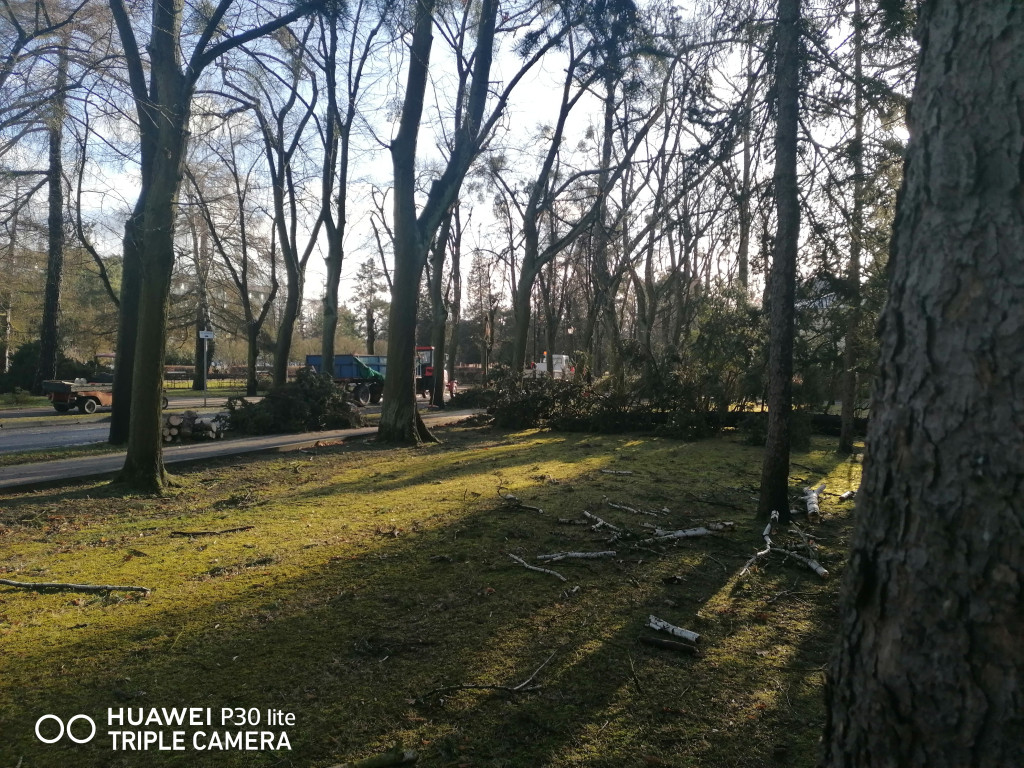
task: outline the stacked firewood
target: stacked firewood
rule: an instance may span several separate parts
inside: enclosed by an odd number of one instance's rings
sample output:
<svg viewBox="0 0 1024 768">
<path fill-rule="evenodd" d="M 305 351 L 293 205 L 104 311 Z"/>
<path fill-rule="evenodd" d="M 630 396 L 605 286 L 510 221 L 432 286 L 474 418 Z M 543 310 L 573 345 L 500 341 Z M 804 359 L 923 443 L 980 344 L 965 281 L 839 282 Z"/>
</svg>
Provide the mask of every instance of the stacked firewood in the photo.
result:
<svg viewBox="0 0 1024 768">
<path fill-rule="evenodd" d="M 173 413 L 165 414 L 163 419 L 162 438 L 165 443 L 223 438 L 228 428 L 228 414 L 218 414 L 211 416 L 200 416 L 196 411 L 185 411 L 181 413 Z"/>
</svg>

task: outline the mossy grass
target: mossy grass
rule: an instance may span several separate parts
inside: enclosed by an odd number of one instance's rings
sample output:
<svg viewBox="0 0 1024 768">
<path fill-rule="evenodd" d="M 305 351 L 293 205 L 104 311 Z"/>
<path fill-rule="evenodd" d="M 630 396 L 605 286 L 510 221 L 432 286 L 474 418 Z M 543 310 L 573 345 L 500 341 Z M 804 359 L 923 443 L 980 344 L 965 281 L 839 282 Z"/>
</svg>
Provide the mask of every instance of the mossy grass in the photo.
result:
<svg viewBox="0 0 1024 768">
<path fill-rule="evenodd" d="M 794 486 L 826 480 L 825 521 L 814 529 L 831 581 L 773 559 L 743 579 L 738 573 L 758 544 L 763 523 L 753 520 L 761 454 L 732 435 L 695 443 L 652 437 L 493 431 L 465 426 L 438 430 L 443 444 L 395 450 L 364 442 L 283 455 L 223 459 L 178 474 L 178 485 L 159 497 L 125 496 L 103 482 L 7 496 L 0 503 L 0 573 L 11 580 L 142 585 L 151 593 L 40 593 L 0 588 L 0 765 L 34 766 L 321 766 L 385 751 L 398 741 L 421 752 L 420 765 L 484 768 L 815 765 L 821 727 L 823 671 L 833 640 L 837 579 L 845 554 L 852 505 L 832 495 L 858 487 L 860 464 L 836 456 L 834 440 L 815 438 L 810 452 L 794 455 Z M 91 714 L 105 733 L 108 707 L 268 707 L 295 713 L 290 752 L 111 752 L 109 740 L 41 745 L 32 730 L 41 714 Z M 552 563 L 569 581 L 527 571 L 506 556 L 605 548 L 605 534 L 556 522 L 586 510 L 638 530 L 644 521 L 680 528 L 725 518 L 738 524 L 733 532 L 662 547 L 619 547 L 616 560 Z M 702 654 L 694 658 L 637 644 L 651 613 L 702 633 Z M 532 691 L 459 690 L 427 695 L 449 685 L 513 686 L 523 681 L 550 656 Z M 604 499 L 670 512 L 659 519 L 635 516 L 606 507 Z M 506 493 L 545 511 L 524 510 L 500 498 Z M 244 528 L 248 530 L 192 537 L 180 534 Z"/>
</svg>

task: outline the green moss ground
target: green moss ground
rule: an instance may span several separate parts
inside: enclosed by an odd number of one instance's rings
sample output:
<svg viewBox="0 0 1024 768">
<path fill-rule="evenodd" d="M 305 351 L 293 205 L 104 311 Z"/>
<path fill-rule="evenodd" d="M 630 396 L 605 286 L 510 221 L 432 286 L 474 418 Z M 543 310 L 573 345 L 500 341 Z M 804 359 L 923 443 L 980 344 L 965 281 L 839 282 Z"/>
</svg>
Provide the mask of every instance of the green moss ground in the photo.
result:
<svg viewBox="0 0 1024 768">
<path fill-rule="evenodd" d="M 164 766 L 323 766 L 385 750 L 397 740 L 421 753 L 420 765 L 495 768 L 661 766 L 814 766 L 822 720 L 823 667 L 831 650 L 837 584 L 776 560 L 742 580 L 737 575 L 761 538 L 753 516 L 761 453 L 733 436 L 693 443 L 647 437 L 495 432 L 467 427 L 441 430 L 444 445 L 389 450 L 367 442 L 282 456 L 227 459 L 178 476 L 183 485 L 166 498 L 123 498 L 102 483 L 0 498 L 0 575 L 8 579 L 145 585 L 150 594 L 39 593 L 0 588 L 0 767 Z M 185 707 L 271 707 L 295 713 L 290 752 L 111 752 L 109 743 L 40 745 L 32 733 L 40 714 L 92 714 L 104 732 L 107 707 Z M 585 509 L 640 531 L 642 521 L 687 528 L 711 520 L 734 520 L 734 532 L 665 546 L 619 549 L 617 560 L 553 564 L 569 582 L 525 570 L 506 556 L 604 548 L 604 537 L 583 526 L 558 525 Z M 852 505 L 832 496 L 859 485 L 860 464 L 837 458 L 833 441 L 816 438 L 812 452 L 794 455 L 794 485 L 827 480 L 826 520 L 815 528 L 825 565 L 837 576 L 842 566 Z M 649 613 L 703 633 L 703 655 L 690 657 L 637 644 Z M 532 691 L 464 690 L 427 695 L 446 685 L 517 685 L 549 658 Z M 601 499 L 671 511 L 657 520 L 609 509 Z M 174 531 L 221 530 L 243 526 L 251 530 L 196 538 L 173 536 Z M 544 514 L 514 508 L 499 500 L 499 491 L 544 509 Z M 600 469 L 633 470 L 633 476 L 600 473 Z"/>
</svg>

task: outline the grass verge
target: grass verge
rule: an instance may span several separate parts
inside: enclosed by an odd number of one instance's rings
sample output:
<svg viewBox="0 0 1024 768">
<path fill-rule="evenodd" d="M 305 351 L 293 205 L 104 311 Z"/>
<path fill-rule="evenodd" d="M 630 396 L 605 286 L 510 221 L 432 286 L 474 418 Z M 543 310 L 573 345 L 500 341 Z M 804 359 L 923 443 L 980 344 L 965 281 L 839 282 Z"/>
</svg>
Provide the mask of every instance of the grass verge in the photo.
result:
<svg viewBox="0 0 1024 768">
<path fill-rule="evenodd" d="M 182 486 L 165 498 L 126 498 L 102 484 L 8 496 L 0 504 L 0 576 L 15 580 L 144 585 L 151 593 L 31 593 L 0 586 L 0 765 L 47 766 L 322 766 L 383 751 L 398 741 L 421 752 L 420 765 L 468 768 L 815 765 L 821 722 L 822 669 L 831 648 L 837 581 L 846 547 L 850 506 L 833 495 L 858 486 L 860 465 L 837 458 L 832 440 L 816 439 L 811 452 L 794 455 L 794 483 L 829 482 L 822 506 L 827 519 L 814 530 L 831 582 L 774 559 L 743 579 L 738 572 L 760 542 L 762 524 L 752 519 L 762 453 L 729 436 L 691 444 L 651 437 L 498 432 L 462 426 L 438 431 L 445 444 L 393 450 L 362 442 L 281 456 L 222 459 L 179 475 Z M 287 751 L 111 751 L 107 708 L 189 707 L 257 707 L 294 713 Z M 646 521 L 671 529 L 726 519 L 737 522 L 734 532 L 667 545 L 616 546 L 615 559 L 552 564 L 568 581 L 523 569 L 507 556 L 608 548 L 607 534 L 557 520 L 579 518 L 583 509 L 639 532 Z M 649 613 L 702 633 L 702 654 L 694 658 L 637 644 Z M 89 744 L 40 744 L 32 733 L 36 719 L 45 713 L 92 715 L 100 736 Z M 610 508 L 604 500 L 666 512 L 651 518 Z M 536 675 L 537 690 L 507 692 L 550 659 Z M 507 493 L 544 512 L 525 510 L 501 499 Z M 175 534 L 234 530 L 217 535 Z"/>
</svg>

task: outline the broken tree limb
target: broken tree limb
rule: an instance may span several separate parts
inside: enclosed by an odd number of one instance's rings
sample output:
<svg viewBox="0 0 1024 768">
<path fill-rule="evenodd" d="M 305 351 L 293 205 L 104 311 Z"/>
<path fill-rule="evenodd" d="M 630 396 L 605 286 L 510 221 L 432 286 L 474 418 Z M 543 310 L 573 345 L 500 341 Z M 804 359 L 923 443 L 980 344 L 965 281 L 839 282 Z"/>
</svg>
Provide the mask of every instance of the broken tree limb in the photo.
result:
<svg viewBox="0 0 1024 768">
<path fill-rule="evenodd" d="M 403 749 L 399 743 L 391 751 L 360 760 L 333 765 L 328 768 L 389 768 L 393 766 L 414 764 L 418 758 L 416 751 Z"/>
<path fill-rule="evenodd" d="M 239 532 L 253 529 L 255 526 L 242 526 L 240 527 L 227 529 L 216 531 L 173 531 L 169 534 L 172 536 L 187 537 L 210 536 Z"/>
<path fill-rule="evenodd" d="M 701 637 L 698 633 L 678 627 L 657 617 L 650 615 L 646 626 L 652 629 L 665 632 L 674 636 L 693 643 L 697 643 Z"/>
<path fill-rule="evenodd" d="M 600 472 L 605 474 L 616 475 L 632 475 L 635 473 L 633 471 L 621 470 L 615 470 L 601 469 Z"/>
<path fill-rule="evenodd" d="M 108 585 L 98 585 L 63 583 L 25 582 L 21 582 L 4 579 L 0 579 L 0 584 L 17 588 L 33 590 L 50 589 L 56 589 L 72 591 L 89 592 L 124 591 L 133 591 L 147 593 L 151 592 L 149 588 L 138 586 Z"/>
<path fill-rule="evenodd" d="M 815 560 L 803 556 L 789 551 L 777 548 L 770 550 L 775 553 L 789 557 L 803 564 L 813 571 L 823 579 L 828 579 L 830 575 L 828 570 Z"/>
<path fill-rule="evenodd" d="M 734 523 L 728 522 L 713 523 L 700 527 L 691 529 L 672 531 L 665 531 L 657 528 L 654 536 L 637 543 L 647 544 L 677 539 L 692 538 L 705 536 L 734 527 Z"/>
<path fill-rule="evenodd" d="M 556 652 L 552 652 L 546 660 L 528 677 L 517 685 L 511 686 L 476 684 L 469 684 L 446 686 L 435 689 L 420 697 L 419 701 L 423 702 L 434 696 L 455 691 L 470 690 L 493 690 L 511 693 L 521 693 L 539 689 L 541 685 L 530 685 L 539 673 L 554 657 Z"/>
<path fill-rule="evenodd" d="M 817 559 L 817 549 L 813 538 L 806 533 L 797 525 L 793 523 L 790 530 L 800 538 L 803 546 L 811 559 Z"/>
<path fill-rule="evenodd" d="M 821 514 L 819 504 L 819 498 L 826 488 L 826 483 L 822 483 L 816 488 L 804 488 L 804 497 L 807 508 L 808 519 L 812 521 L 816 521 L 820 520 Z"/>
<path fill-rule="evenodd" d="M 549 554 L 537 555 L 536 559 L 543 561 L 554 562 L 566 559 L 597 559 L 605 557 L 615 557 L 616 551 L 610 551 L 587 552 L 564 552 Z"/>
<path fill-rule="evenodd" d="M 638 639 L 640 643 L 650 646 L 669 650 L 698 655 L 699 651 L 696 645 L 690 643 L 668 640 L 656 637 L 646 636 L 640 636 Z"/>
<path fill-rule="evenodd" d="M 609 523 L 597 516 L 585 510 L 581 514 L 588 519 L 595 521 L 595 524 L 590 527 L 595 531 L 603 527 L 607 528 L 612 531 L 620 533 L 622 529 Z"/>
<path fill-rule="evenodd" d="M 604 502 L 611 508 L 639 515 L 660 516 L 660 513 L 658 512 L 636 508 L 627 505 L 614 503 L 605 496 Z"/>
<path fill-rule="evenodd" d="M 549 574 L 554 576 L 564 582 L 568 581 L 565 577 L 555 571 L 531 565 L 526 562 L 521 558 L 508 552 L 508 556 L 513 560 L 517 562 L 528 570 Z"/>
<path fill-rule="evenodd" d="M 739 573 L 740 577 L 744 576 L 756 563 L 759 559 L 768 555 L 772 550 L 772 545 L 771 536 L 774 531 L 774 527 L 779 518 L 779 514 L 777 510 L 773 510 L 771 514 L 769 522 L 763 531 L 762 536 L 766 545 L 764 549 L 756 552 L 746 563 Z"/>
<path fill-rule="evenodd" d="M 855 498 L 857 491 L 855 490 L 851 490 L 845 492 L 838 497 L 840 501 L 845 501 L 850 500 Z"/>
</svg>

